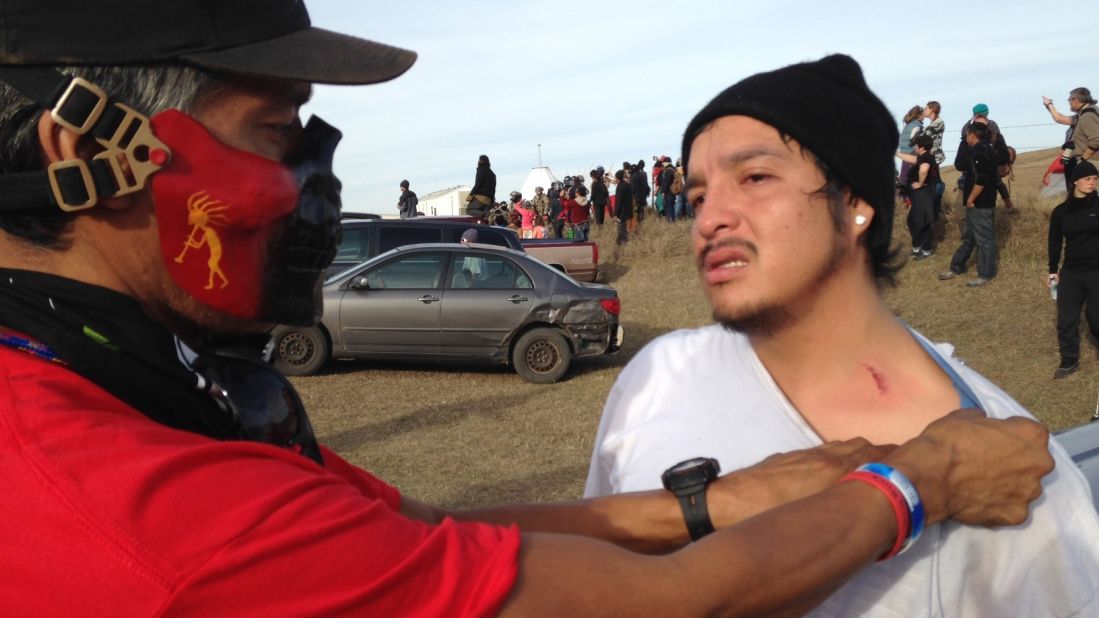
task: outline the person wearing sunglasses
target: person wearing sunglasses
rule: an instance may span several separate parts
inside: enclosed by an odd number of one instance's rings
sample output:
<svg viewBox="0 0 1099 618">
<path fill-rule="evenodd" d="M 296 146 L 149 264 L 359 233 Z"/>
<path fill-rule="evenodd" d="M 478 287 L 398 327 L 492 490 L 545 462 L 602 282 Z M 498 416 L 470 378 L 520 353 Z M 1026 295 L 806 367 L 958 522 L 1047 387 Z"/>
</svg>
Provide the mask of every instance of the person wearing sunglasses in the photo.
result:
<svg viewBox="0 0 1099 618">
<path fill-rule="evenodd" d="M 701 614 L 804 610 L 864 565 L 915 543 L 924 527 L 947 521 L 990 526 L 1023 522 L 1050 466 L 1044 428 L 1027 420 L 992 421 L 968 411 L 949 416 L 898 448 L 854 440 L 777 456 L 749 469 L 718 477 L 718 463 L 703 457 L 668 472 L 665 490 L 561 504 L 508 506 L 458 514 L 417 502 L 318 444 L 295 389 L 265 362 L 271 324 L 313 324 L 320 313 L 318 284 L 336 249 L 339 232 L 339 184 L 330 167 L 340 132 L 320 119 L 298 118 L 313 83 L 366 84 L 390 80 L 411 68 L 414 52 L 313 28 L 303 3 L 296 0 L 115 0 L 111 2 L 0 0 L 0 347 L 0 446 L 6 493 L 0 513 L 0 544 L 4 549 L 0 595 L 9 611 L 25 615 L 356 615 Z"/>
</svg>

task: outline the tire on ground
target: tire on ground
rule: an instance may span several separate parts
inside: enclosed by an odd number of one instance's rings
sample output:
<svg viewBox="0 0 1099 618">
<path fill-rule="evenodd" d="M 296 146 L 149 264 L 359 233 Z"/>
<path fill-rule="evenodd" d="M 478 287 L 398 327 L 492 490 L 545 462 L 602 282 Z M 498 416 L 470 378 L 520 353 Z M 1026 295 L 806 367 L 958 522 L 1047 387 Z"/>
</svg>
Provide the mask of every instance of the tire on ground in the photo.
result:
<svg viewBox="0 0 1099 618">
<path fill-rule="evenodd" d="M 272 331 L 275 349 L 273 365 L 284 374 L 292 376 L 304 376 L 314 374 L 327 362 L 330 352 L 328 340 L 323 332 L 317 327 L 306 328 L 287 326 L 280 326 Z"/>
<path fill-rule="evenodd" d="M 533 383 L 545 384 L 557 382 L 567 371 L 571 362 L 572 354 L 568 343 L 560 333 L 550 328 L 535 328 L 522 335 L 515 344 L 512 353 L 512 366 L 523 379 Z"/>
</svg>

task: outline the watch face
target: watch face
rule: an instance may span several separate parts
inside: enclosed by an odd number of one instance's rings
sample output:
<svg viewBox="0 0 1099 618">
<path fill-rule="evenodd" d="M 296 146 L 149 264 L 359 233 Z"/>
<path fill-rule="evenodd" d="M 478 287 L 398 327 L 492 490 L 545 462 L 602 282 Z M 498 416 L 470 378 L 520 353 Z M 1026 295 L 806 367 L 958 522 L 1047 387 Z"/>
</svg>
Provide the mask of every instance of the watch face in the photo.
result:
<svg viewBox="0 0 1099 618">
<path fill-rule="evenodd" d="M 701 485 L 704 489 L 706 484 L 716 478 L 720 471 L 720 467 L 716 459 L 702 457 L 698 457 L 681 462 L 671 467 L 663 473 L 662 480 L 665 488 L 673 491 Z"/>
<path fill-rule="evenodd" d="M 695 468 L 703 465 L 710 461 L 715 461 L 711 459 L 703 457 L 698 457 L 683 461 L 675 465 L 668 469 L 667 473 L 676 474 L 688 471 L 693 468 Z"/>
</svg>

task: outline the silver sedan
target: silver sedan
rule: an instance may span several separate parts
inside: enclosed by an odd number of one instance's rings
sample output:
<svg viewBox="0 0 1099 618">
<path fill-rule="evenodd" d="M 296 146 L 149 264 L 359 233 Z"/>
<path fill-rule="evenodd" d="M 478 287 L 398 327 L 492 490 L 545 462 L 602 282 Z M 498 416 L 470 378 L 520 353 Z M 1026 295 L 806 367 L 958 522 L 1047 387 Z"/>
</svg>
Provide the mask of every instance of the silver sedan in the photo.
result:
<svg viewBox="0 0 1099 618">
<path fill-rule="evenodd" d="M 474 244 L 419 244 L 397 248 L 329 278 L 323 287 L 324 313 L 320 324 L 310 328 L 279 326 L 273 332 L 276 352 L 275 365 L 288 375 L 306 375 L 316 372 L 331 358 L 457 360 L 508 363 L 526 380 L 539 383 L 554 383 L 566 373 L 573 357 L 614 353 L 620 348 L 623 333 L 619 323 L 620 304 L 616 290 L 605 285 L 580 283 L 524 253 L 492 245 Z"/>
</svg>

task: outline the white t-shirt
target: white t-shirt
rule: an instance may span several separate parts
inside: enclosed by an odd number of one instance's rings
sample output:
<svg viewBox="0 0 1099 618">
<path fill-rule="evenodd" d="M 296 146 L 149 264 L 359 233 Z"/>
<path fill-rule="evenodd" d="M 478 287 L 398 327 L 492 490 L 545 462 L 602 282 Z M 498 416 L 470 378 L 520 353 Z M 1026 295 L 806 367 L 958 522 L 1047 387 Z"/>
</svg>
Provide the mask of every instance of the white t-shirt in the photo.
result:
<svg viewBox="0 0 1099 618">
<path fill-rule="evenodd" d="M 748 467 L 775 453 L 819 446 L 822 440 L 788 401 L 756 355 L 746 337 L 716 325 L 670 333 L 650 343 L 623 369 L 607 401 L 597 436 L 585 492 L 586 497 L 659 488 L 661 473 L 675 463 L 698 456 L 717 457 L 724 473 Z M 1043 482 L 1044 494 L 1033 504 L 1030 519 L 1022 526 L 992 530 L 946 522 L 925 531 L 918 543 L 901 556 L 868 567 L 835 593 L 810 615 L 897 617 L 928 616 L 1018 616 L 1022 617 L 1099 616 L 1099 521 L 1086 480 L 1058 444 L 1050 443 L 1057 467 Z M 942 343 L 934 348 L 966 385 L 990 417 L 1032 416 L 1004 392 L 951 357 L 953 347 Z M 930 343 L 913 333 L 927 348 Z"/>
</svg>

